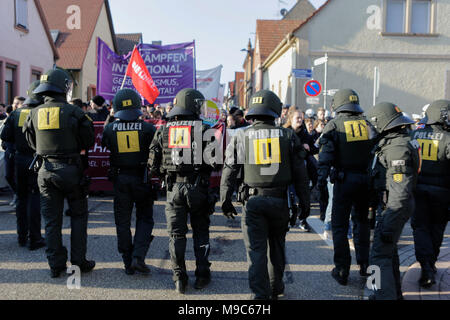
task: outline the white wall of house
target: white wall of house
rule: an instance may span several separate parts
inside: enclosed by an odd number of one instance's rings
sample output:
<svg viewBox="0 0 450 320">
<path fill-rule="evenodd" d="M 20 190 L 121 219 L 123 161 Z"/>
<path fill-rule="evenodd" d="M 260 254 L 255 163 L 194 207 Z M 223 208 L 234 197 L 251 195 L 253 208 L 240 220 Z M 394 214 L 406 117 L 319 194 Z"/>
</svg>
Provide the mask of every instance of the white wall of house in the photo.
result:
<svg viewBox="0 0 450 320">
<path fill-rule="evenodd" d="M 82 99 L 87 100 L 88 93 L 88 89 L 89 85 L 97 86 L 97 37 L 100 37 L 111 48 L 113 48 L 113 41 L 108 20 L 105 4 L 103 4 L 99 17 L 90 42 L 84 62 L 81 74 L 81 80 L 79 84 L 81 91 Z"/>
<path fill-rule="evenodd" d="M 313 60 L 328 53 L 329 57 L 327 89 L 353 88 L 358 92 L 363 106 L 366 110 L 373 105 L 373 90 L 374 66 L 380 69 L 380 87 L 377 102 L 388 101 L 396 103 L 407 113 L 420 113 L 422 106 L 434 100 L 448 97 L 450 88 L 447 78 L 447 73 L 450 68 L 450 0 L 430 0 L 431 18 L 429 22 L 430 29 L 435 34 L 423 35 L 404 34 L 416 20 L 412 16 L 409 24 L 405 8 L 404 32 L 394 33 L 385 33 L 386 0 L 355 0 L 339 1 L 333 0 L 295 34 L 298 38 L 308 40 L 308 57 L 304 56 L 300 59 L 304 65 L 298 67 L 311 67 Z M 324 65 L 313 68 L 315 80 L 324 81 Z M 331 98 L 327 98 L 327 107 L 331 106 Z M 403 17 L 393 17 L 398 20 Z"/>
<path fill-rule="evenodd" d="M 14 1 L 1 1 L 0 16 L 0 82 L 0 100 L 4 100 L 4 87 L 5 65 L 6 63 L 10 64 L 17 65 L 16 73 L 17 85 L 14 95 L 26 96 L 26 92 L 32 80 L 32 68 L 43 73 L 52 67 L 54 62 L 54 55 L 34 1 L 27 1 L 28 32 L 21 31 L 15 27 L 15 8 Z"/>
<path fill-rule="evenodd" d="M 278 95 L 282 102 L 288 104 L 292 104 L 292 80 L 293 58 L 293 54 L 296 50 L 295 47 L 290 47 L 282 54 L 264 71 L 263 76 L 263 88 L 267 90 L 271 90 Z"/>
</svg>

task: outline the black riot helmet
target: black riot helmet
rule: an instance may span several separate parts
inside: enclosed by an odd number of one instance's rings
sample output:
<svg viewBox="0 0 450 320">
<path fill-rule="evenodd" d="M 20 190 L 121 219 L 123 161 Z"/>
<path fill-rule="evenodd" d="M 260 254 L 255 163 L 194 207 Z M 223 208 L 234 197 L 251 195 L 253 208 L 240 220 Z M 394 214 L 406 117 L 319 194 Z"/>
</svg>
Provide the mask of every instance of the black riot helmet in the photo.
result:
<svg viewBox="0 0 450 320">
<path fill-rule="evenodd" d="M 113 100 L 114 117 L 127 121 L 132 121 L 137 119 L 143 114 L 141 110 L 141 99 L 138 93 L 131 89 L 120 89 L 116 94 Z"/>
<path fill-rule="evenodd" d="M 332 110 L 337 113 L 346 111 L 349 112 L 362 113 L 364 112 L 359 103 L 359 98 L 357 94 L 354 90 L 350 89 L 341 89 L 334 95 L 331 106 Z"/>
<path fill-rule="evenodd" d="M 50 93 L 55 93 L 66 94 L 72 90 L 73 86 L 73 82 L 71 77 L 69 73 L 65 70 L 61 68 L 57 68 L 46 71 L 46 73 L 41 76 L 39 86 L 33 90 L 33 93 L 38 94 L 46 95 Z"/>
<path fill-rule="evenodd" d="M 197 90 L 190 88 L 186 88 L 179 91 L 176 96 L 174 100 L 174 106 L 167 115 L 167 118 L 171 118 L 177 116 L 192 116 L 199 117 L 201 109 L 201 107 L 205 100 L 205 98 L 201 92 Z"/>
<path fill-rule="evenodd" d="M 252 95 L 250 101 L 249 110 L 245 118 L 248 119 L 252 118 L 255 116 L 267 116 L 271 117 L 276 118 L 280 117 L 282 109 L 282 103 L 277 95 L 271 91 L 267 90 L 261 90 Z"/>
<path fill-rule="evenodd" d="M 367 120 L 371 123 L 378 133 L 381 133 L 396 127 L 406 125 L 412 124 L 415 122 L 404 114 L 399 107 L 391 103 L 387 102 L 381 102 L 376 105 L 370 109 L 367 113 Z"/>
<path fill-rule="evenodd" d="M 450 113 L 450 100 L 437 100 L 430 104 L 430 105 L 425 112 L 425 118 L 420 121 L 420 123 L 429 125 L 434 124 L 442 124 L 448 127 L 450 126 L 450 121 L 449 117 Z"/>
<path fill-rule="evenodd" d="M 35 81 L 31 83 L 29 88 L 27 91 L 27 98 L 24 102 L 23 104 L 25 105 L 32 106 L 36 106 L 41 104 L 45 101 L 44 100 L 40 94 L 36 94 L 32 92 L 40 85 L 40 81 L 39 80 L 35 80 Z"/>
</svg>

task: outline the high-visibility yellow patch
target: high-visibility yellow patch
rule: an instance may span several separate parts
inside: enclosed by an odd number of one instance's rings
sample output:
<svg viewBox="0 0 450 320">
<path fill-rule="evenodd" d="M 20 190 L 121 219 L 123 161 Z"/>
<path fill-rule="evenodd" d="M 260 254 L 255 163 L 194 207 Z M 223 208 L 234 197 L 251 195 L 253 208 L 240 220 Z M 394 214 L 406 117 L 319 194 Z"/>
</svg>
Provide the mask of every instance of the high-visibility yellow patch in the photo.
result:
<svg viewBox="0 0 450 320">
<path fill-rule="evenodd" d="M 191 144 L 191 126 L 174 126 L 169 128 L 169 148 L 190 148 Z"/>
<path fill-rule="evenodd" d="M 88 119 L 89 120 L 92 122 L 93 122 L 92 118 L 90 117 L 86 114 L 85 115 Z"/>
<path fill-rule="evenodd" d="M 258 165 L 262 165 L 276 163 L 281 163 L 281 159 L 279 138 L 253 139 L 253 145 L 255 164 Z"/>
<path fill-rule="evenodd" d="M 357 102 L 358 101 L 358 97 L 355 95 L 350 95 L 349 97 L 349 101 L 352 102 Z"/>
<path fill-rule="evenodd" d="M 20 109 L 20 114 L 18 123 L 18 127 L 23 127 L 23 125 L 29 114 L 31 110 L 32 109 Z"/>
<path fill-rule="evenodd" d="M 397 183 L 399 183 L 403 181 L 403 174 L 399 173 L 401 174 L 394 174 L 393 177 L 393 181 Z"/>
<path fill-rule="evenodd" d="M 438 159 L 438 152 L 439 140 L 418 139 L 417 140 L 421 146 L 421 150 L 422 160 L 437 161 Z"/>
<path fill-rule="evenodd" d="M 354 120 L 352 121 L 345 121 L 344 124 L 347 142 L 362 141 L 368 140 L 369 138 L 367 125 L 365 120 Z"/>
<path fill-rule="evenodd" d="M 263 102 L 263 97 L 253 97 L 252 100 L 252 104 L 262 104 Z"/>
<path fill-rule="evenodd" d="M 46 108 L 43 108 L 39 109 L 38 114 L 38 129 L 40 130 L 44 130 L 59 129 L 60 127 L 59 114 L 60 116 L 60 107 L 50 107 Z"/>
<path fill-rule="evenodd" d="M 41 74 L 40 81 L 47 81 L 48 79 L 48 75 L 42 75 Z"/>
<path fill-rule="evenodd" d="M 125 107 L 132 106 L 132 100 L 130 99 L 126 100 L 123 100 L 122 102 L 122 106 Z"/>
<path fill-rule="evenodd" d="M 116 131 L 117 135 L 118 151 L 120 153 L 139 152 L 140 150 L 139 139 L 138 131 Z"/>
</svg>

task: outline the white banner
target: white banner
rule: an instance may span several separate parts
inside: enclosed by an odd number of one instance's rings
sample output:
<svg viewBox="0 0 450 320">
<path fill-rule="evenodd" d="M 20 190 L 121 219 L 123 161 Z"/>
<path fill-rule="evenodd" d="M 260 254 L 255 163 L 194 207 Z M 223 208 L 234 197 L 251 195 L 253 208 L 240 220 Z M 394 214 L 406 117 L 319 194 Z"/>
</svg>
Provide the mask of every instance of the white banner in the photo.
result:
<svg viewBox="0 0 450 320">
<path fill-rule="evenodd" d="M 220 84 L 218 92 L 217 102 L 217 106 L 218 105 L 221 110 L 222 108 L 224 96 L 225 84 Z"/>
<path fill-rule="evenodd" d="M 217 67 L 212 69 L 204 70 L 197 70 L 196 75 L 197 88 L 204 96 L 206 100 L 211 100 L 217 103 L 220 84 L 220 80 L 222 65 L 220 65 Z"/>
</svg>

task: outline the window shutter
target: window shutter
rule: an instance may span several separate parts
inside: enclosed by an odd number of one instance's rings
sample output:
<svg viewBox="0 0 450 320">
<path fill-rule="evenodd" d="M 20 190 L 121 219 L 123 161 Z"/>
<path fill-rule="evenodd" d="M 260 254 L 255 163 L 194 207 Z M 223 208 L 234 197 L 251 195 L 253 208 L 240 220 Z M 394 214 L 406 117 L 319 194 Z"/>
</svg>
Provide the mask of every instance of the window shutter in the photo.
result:
<svg viewBox="0 0 450 320">
<path fill-rule="evenodd" d="M 16 11 L 16 25 L 24 28 L 28 28 L 28 0 L 16 0 L 16 7 L 15 5 Z"/>
</svg>

